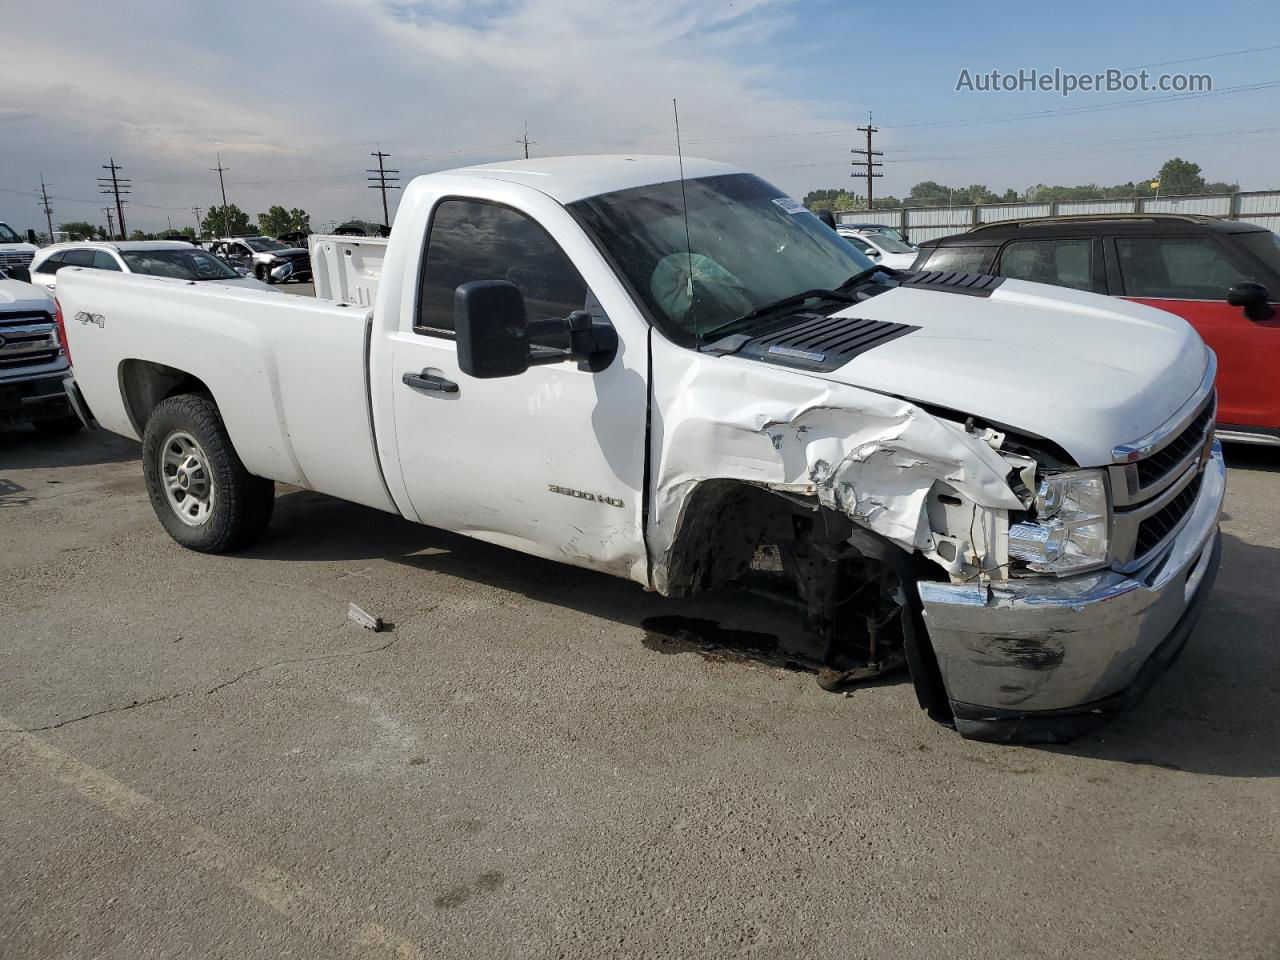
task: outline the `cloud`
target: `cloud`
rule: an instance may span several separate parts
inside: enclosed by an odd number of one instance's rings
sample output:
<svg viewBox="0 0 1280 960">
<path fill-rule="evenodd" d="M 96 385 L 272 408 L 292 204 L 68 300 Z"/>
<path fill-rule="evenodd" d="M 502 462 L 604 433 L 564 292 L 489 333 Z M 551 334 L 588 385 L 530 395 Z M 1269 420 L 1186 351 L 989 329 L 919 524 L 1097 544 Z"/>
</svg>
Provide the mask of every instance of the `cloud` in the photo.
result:
<svg viewBox="0 0 1280 960">
<path fill-rule="evenodd" d="M 251 17 L 210 18 L 204 6 L 125 3 L 64 7 L 60 19 L 28 6 L 7 21 L 10 91 L 28 116 L 14 150 L 33 169 L 57 168 L 63 196 L 90 198 L 96 167 L 112 154 L 135 179 L 134 223 L 155 225 L 171 209 L 210 203 L 217 180 L 208 173 L 218 151 L 232 171 L 227 186 L 231 200 L 254 212 L 276 202 L 309 208 L 318 220 L 372 213 L 377 197 L 365 189 L 363 169 L 376 142 L 384 143 L 406 176 L 461 163 L 513 158 L 525 120 L 538 153 L 674 151 L 670 99 L 679 97 L 684 137 L 715 158 L 749 162 L 794 154 L 795 144 L 721 140 L 839 124 L 834 106 L 786 94 L 775 43 L 790 26 L 795 7 L 786 0 L 649 0 L 499 0 L 495 2 L 279 2 L 258 7 Z M 76 144 L 71 157 L 43 157 L 42 144 Z M 77 28 L 48 30 L 51 20 L 73 18 Z"/>
</svg>

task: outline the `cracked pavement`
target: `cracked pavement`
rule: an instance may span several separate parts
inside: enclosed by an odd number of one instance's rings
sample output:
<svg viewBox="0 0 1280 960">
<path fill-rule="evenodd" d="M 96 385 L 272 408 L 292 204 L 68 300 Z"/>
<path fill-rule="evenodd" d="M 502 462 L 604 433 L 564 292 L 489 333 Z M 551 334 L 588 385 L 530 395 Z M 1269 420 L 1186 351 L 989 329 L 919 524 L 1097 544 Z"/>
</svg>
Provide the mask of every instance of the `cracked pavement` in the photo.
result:
<svg viewBox="0 0 1280 960">
<path fill-rule="evenodd" d="M 208 557 L 184 551 L 163 535 L 144 494 L 135 445 L 98 432 L 55 442 L 0 433 L 0 955 L 5 958 L 523 957 L 1277 957 L 1280 944 L 1274 892 L 1280 888 L 1280 598 L 1280 455 L 1231 450 L 1223 568 L 1213 597 L 1185 654 L 1136 712 L 1065 749 L 1004 748 L 966 742 L 925 720 L 906 681 L 880 682 L 842 698 L 821 692 L 810 676 L 752 659 L 702 655 L 646 637 L 645 618 L 680 613 L 752 630 L 773 630 L 767 611 L 730 598 L 667 602 L 626 583 L 509 552 L 302 491 L 281 489 L 269 538 L 240 556 Z M 375 636 L 346 618 L 349 601 L 395 625 Z"/>
</svg>

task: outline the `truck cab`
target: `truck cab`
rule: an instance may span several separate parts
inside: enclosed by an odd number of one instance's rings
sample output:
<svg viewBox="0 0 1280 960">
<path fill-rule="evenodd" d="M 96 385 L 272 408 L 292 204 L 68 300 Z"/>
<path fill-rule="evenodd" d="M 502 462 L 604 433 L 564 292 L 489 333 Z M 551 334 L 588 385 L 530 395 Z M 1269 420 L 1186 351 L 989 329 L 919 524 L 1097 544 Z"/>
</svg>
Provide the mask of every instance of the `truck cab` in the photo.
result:
<svg viewBox="0 0 1280 960">
<path fill-rule="evenodd" d="M 38 247 L 22 238 L 14 229 L 4 222 L 0 220 L 0 270 L 4 270 L 10 278 L 26 280 L 24 272 L 29 267 Z"/>
</svg>

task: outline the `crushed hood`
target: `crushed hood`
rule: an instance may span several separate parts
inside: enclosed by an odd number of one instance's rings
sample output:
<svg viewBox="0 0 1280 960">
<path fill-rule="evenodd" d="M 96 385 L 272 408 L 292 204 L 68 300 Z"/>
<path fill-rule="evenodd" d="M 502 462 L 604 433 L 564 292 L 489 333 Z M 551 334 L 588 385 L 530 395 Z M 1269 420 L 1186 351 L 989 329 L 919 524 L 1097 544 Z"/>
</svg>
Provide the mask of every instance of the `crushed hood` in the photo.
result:
<svg viewBox="0 0 1280 960">
<path fill-rule="evenodd" d="M 1193 329 L 1180 318 L 1160 310 L 1096 294 L 1008 279 L 986 296 L 968 296 L 902 286 L 845 309 L 836 315 L 912 325 L 921 328 L 858 356 L 838 369 L 812 375 L 964 412 L 1053 440 L 1086 467 L 1107 464 L 1115 446 L 1144 436 L 1170 418 L 1200 386 L 1209 361 L 1209 352 Z"/>
<path fill-rule="evenodd" d="M 0 311 L 52 310 L 53 305 L 52 299 L 36 286 L 18 280 L 2 279 L 0 283 Z"/>
</svg>

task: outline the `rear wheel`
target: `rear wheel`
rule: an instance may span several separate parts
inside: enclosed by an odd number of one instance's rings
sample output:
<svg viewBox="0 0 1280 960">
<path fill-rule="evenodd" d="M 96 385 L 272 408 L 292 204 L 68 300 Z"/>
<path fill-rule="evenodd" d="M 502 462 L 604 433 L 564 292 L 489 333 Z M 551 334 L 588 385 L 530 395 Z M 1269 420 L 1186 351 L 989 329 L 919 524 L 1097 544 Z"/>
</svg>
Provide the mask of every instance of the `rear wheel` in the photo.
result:
<svg viewBox="0 0 1280 960">
<path fill-rule="evenodd" d="M 156 407 L 146 426 L 143 439 L 143 467 L 147 490 L 157 517 L 170 535 L 182 545 L 201 552 L 218 553 L 244 547 L 259 538 L 268 524 L 274 504 L 274 490 L 272 481 L 249 474 L 235 451 L 213 400 L 206 396 L 189 394 L 168 398 Z"/>
</svg>

